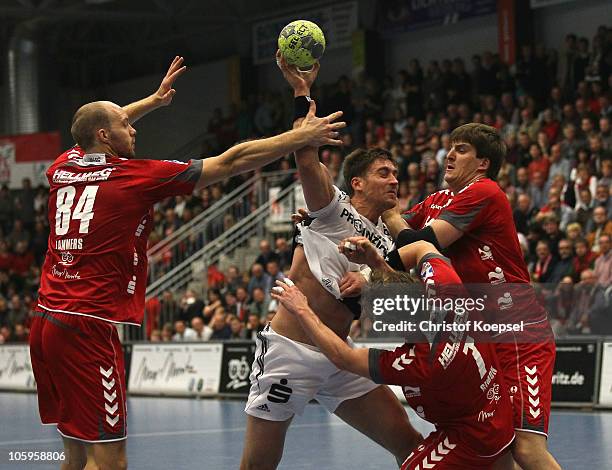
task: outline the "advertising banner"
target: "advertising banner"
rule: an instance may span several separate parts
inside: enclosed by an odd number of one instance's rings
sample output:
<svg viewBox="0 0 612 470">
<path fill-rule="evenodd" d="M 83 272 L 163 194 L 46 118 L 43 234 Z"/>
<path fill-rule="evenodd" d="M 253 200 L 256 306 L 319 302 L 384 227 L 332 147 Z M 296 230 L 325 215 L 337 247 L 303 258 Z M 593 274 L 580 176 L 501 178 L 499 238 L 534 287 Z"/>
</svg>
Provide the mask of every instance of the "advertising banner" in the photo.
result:
<svg viewBox="0 0 612 470">
<path fill-rule="evenodd" d="M 134 344 L 132 351 L 131 368 L 129 376 L 128 389 L 129 393 L 163 395 L 214 395 L 218 393 L 223 343 L 208 343 L 204 344 L 192 343 L 185 344 L 179 343 L 171 344 Z"/>
<path fill-rule="evenodd" d="M 595 403 L 595 386 L 597 342 L 577 342 L 575 343 L 561 343 L 557 344 L 555 365 L 552 380 L 552 401 L 567 403 Z"/>
<path fill-rule="evenodd" d="M 18 345 L 4 345 L 0 346 L 0 390 L 35 390 L 36 386 L 31 365 L 29 347 L 26 343 Z"/>
<path fill-rule="evenodd" d="M 397 1 L 379 2 L 379 29 L 384 35 L 430 27 L 439 26 L 456 23 L 464 19 L 496 13 L 497 0 L 395 0 Z"/>
<path fill-rule="evenodd" d="M 9 136 L 0 136 L 0 184 L 6 184 L 11 188 L 21 188 L 23 178 L 30 178 L 33 187 L 42 184 L 48 186 L 45 171 L 61 152 L 61 140 L 58 132 L 40 133 Z"/>
<path fill-rule="evenodd" d="M 223 352 L 221 370 L 221 374 L 219 390 L 219 394 L 242 396 L 247 397 L 250 387 L 249 377 L 254 359 L 256 346 L 254 342 L 240 342 L 228 341 L 223 344 Z"/>
<path fill-rule="evenodd" d="M 599 404 L 603 406 L 612 407 L 612 342 L 606 342 L 602 344 L 601 374 L 599 392 Z"/>
</svg>

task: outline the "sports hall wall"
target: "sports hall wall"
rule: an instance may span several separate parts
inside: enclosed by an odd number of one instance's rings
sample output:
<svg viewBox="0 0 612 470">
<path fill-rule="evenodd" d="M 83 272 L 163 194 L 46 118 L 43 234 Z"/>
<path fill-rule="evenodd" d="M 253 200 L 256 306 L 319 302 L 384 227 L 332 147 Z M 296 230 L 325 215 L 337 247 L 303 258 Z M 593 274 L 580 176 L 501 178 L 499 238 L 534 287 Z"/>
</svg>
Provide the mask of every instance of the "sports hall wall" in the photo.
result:
<svg viewBox="0 0 612 470">
<path fill-rule="evenodd" d="M 214 108 L 219 107 L 227 110 L 229 99 L 228 61 L 223 59 L 217 61 L 190 67 L 190 71 L 177 84 L 178 92 L 172 107 L 155 113 L 138 123 L 138 155 L 164 159 L 180 146 L 203 133 Z M 431 28 L 396 35 L 386 40 L 386 53 L 387 72 L 393 73 L 406 66 L 409 58 L 415 57 L 426 63 L 430 58 L 464 57 L 468 63 L 472 54 L 497 49 L 497 15 L 489 15 L 438 28 Z M 592 26 L 612 17 L 612 2 L 608 0 L 575 0 L 570 2 L 538 9 L 534 13 L 536 22 L 535 41 L 544 43 L 548 47 L 561 48 L 566 33 L 571 32 L 589 37 L 593 34 Z M 150 76 L 110 85 L 102 97 L 124 104 L 154 90 L 159 80 L 159 73 Z M 96 96 L 95 90 L 62 90 L 57 125 L 66 145 L 70 142 L 69 125 L 72 114 L 78 105 L 100 96 Z M 320 75 L 320 82 L 333 81 L 343 74 L 350 74 L 352 70 L 352 57 L 350 48 L 327 50 Z M 271 89 L 286 88 L 274 61 L 255 68 L 257 82 Z M 370 28 L 374 27 L 374 13 L 370 2 L 359 0 L 360 23 Z M 0 86 L 0 110 L 4 107 L 5 89 Z M 241 51 L 250 50 L 247 44 L 242 44 Z M 2 134 L 4 122 L 0 122 L 0 135 Z M 250 41 L 245 34 L 245 42 Z"/>
</svg>

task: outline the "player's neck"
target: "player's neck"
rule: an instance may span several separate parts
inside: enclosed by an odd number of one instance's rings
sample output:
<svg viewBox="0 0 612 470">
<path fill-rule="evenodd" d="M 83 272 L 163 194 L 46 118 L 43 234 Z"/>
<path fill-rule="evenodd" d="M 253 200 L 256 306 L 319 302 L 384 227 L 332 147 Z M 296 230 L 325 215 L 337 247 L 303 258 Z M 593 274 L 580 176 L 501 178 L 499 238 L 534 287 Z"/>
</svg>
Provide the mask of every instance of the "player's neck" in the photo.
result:
<svg viewBox="0 0 612 470">
<path fill-rule="evenodd" d="M 449 187 L 454 194 L 456 194 L 460 191 L 462 190 L 469 185 L 481 179 L 486 178 L 486 175 L 482 174 L 477 174 L 470 179 L 465 182 L 461 183 L 457 185 L 450 185 L 449 183 Z"/>
<path fill-rule="evenodd" d="M 115 153 L 110 146 L 109 146 L 105 144 L 99 143 L 97 144 L 92 146 L 86 149 L 82 149 L 85 154 L 91 154 L 96 153 L 114 156 L 116 156 Z"/>
<path fill-rule="evenodd" d="M 361 216 L 365 217 L 373 223 L 376 224 L 382 214 L 382 212 L 370 204 L 361 197 L 355 196 L 350 199 L 350 201 L 353 206 Z"/>
</svg>

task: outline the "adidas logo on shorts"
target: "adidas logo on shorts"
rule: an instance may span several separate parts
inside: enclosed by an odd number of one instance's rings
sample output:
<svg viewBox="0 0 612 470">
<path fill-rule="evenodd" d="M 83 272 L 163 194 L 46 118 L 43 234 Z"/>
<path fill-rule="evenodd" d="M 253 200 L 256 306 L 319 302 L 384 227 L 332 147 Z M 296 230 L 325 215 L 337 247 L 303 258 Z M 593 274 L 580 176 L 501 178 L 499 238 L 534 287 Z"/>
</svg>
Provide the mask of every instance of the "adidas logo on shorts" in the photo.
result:
<svg viewBox="0 0 612 470">
<path fill-rule="evenodd" d="M 270 410 L 267 404 L 263 404 L 256 407 L 256 409 L 267 412 L 270 412 Z"/>
</svg>

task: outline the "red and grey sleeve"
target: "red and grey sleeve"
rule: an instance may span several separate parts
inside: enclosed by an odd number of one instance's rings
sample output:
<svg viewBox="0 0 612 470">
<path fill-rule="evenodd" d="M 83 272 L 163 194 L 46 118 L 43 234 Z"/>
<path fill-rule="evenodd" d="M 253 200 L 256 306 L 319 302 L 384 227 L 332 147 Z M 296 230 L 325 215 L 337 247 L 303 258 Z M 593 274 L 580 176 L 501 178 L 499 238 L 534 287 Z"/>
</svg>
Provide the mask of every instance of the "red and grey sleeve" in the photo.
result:
<svg viewBox="0 0 612 470">
<path fill-rule="evenodd" d="M 482 215 L 485 211 L 493 198 L 493 194 L 487 188 L 480 186 L 470 186 L 454 196 L 452 201 L 440 214 L 437 219 L 446 221 L 458 229 L 464 232 L 472 230 L 478 226 L 483 218 Z"/>
<path fill-rule="evenodd" d="M 426 372 L 422 363 L 416 355 L 414 344 L 404 344 L 393 351 L 369 348 L 369 369 L 370 377 L 375 383 L 393 385 L 399 385 L 414 384 L 423 380 Z"/>
</svg>

